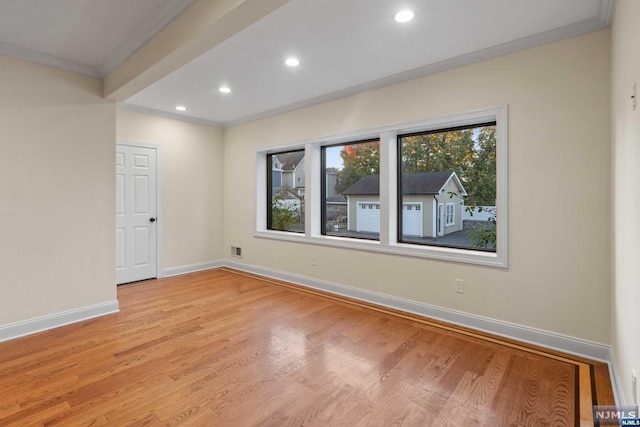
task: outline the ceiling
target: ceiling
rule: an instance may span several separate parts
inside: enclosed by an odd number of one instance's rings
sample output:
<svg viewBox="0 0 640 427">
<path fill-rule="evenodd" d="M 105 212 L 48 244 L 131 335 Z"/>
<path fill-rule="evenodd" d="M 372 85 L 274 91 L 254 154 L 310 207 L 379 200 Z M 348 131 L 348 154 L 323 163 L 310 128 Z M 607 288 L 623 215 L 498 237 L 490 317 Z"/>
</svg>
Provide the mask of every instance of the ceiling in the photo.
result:
<svg viewBox="0 0 640 427">
<path fill-rule="evenodd" d="M 121 107 L 195 121 L 227 126 L 363 91 L 602 28 L 609 24 L 615 0 L 292 0 L 280 8 L 128 99 Z M 0 53 L 103 77 L 113 70 L 148 39 L 187 7 L 194 0 L 0 0 Z M 395 12 L 409 8 L 415 12 L 415 19 L 403 24 L 394 21 Z M 299 59 L 300 66 L 290 68 L 283 63 L 291 55 Z M 230 93 L 219 93 L 218 88 L 224 85 L 231 89 Z M 187 108 L 183 113 L 175 109 L 179 104 Z"/>
<path fill-rule="evenodd" d="M 97 77 L 105 77 L 131 54 L 190 5 L 194 0 L 0 0 L 0 54 L 46 64 Z"/>
</svg>

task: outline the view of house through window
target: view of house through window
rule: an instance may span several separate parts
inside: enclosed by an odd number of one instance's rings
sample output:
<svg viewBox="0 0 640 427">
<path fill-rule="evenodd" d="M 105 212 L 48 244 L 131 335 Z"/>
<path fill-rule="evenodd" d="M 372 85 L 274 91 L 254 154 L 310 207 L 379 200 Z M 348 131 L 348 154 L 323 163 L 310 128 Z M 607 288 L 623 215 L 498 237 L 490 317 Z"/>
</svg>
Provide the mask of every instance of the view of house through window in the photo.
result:
<svg viewBox="0 0 640 427">
<path fill-rule="evenodd" d="M 258 191 L 258 199 L 267 210 L 257 209 L 257 232 L 260 237 L 295 241 L 411 256 L 502 267 L 508 266 L 508 240 L 507 107 L 503 106 L 434 120 L 428 120 L 363 131 L 359 137 L 351 134 L 305 142 L 303 150 L 301 141 L 284 152 L 257 152 L 264 159 L 267 170 L 259 174 L 258 181 L 263 189 L 266 176 L 266 203 L 262 202 L 265 192 Z M 312 169 L 305 177 L 305 164 L 311 165 Z M 289 233 L 268 233 L 271 229 Z"/>
<path fill-rule="evenodd" d="M 442 246 L 495 252 L 497 215 L 496 208 L 496 123 L 486 123 L 471 126 L 398 136 L 399 154 L 399 197 L 398 205 L 399 241 L 407 243 Z"/>
<path fill-rule="evenodd" d="M 267 228 L 271 230 L 277 230 L 304 233 L 305 205 L 304 201 L 305 185 L 305 179 L 304 150 L 291 151 L 271 154 L 267 155 L 267 164 L 272 166 L 268 168 L 267 185 Z"/>
<path fill-rule="evenodd" d="M 379 240 L 380 230 L 379 172 L 380 156 L 380 144 L 378 139 L 337 145 L 326 146 L 322 148 L 323 187 L 322 196 L 322 211 L 323 235 Z"/>
</svg>

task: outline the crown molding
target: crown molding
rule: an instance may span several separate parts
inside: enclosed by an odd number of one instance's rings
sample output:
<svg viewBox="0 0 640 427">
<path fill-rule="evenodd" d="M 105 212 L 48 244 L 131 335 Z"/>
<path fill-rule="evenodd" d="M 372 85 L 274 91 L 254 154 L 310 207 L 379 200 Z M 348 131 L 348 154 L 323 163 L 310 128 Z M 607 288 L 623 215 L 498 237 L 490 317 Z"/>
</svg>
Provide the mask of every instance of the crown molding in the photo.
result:
<svg viewBox="0 0 640 427">
<path fill-rule="evenodd" d="M 117 106 L 118 109 L 136 112 L 156 116 L 198 124 L 214 127 L 222 128 L 224 127 L 222 123 L 199 118 L 175 113 L 168 112 L 151 108 L 131 104 L 123 103 L 118 103 Z"/>
<path fill-rule="evenodd" d="M 101 77 L 99 70 L 93 67 L 71 61 L 66 60 L 50 55 L 18 47 L 4 43 L 0 43 L 0 55 L 11 57 L 48 66 L 81 74 L 92 77 Z"/>
<path fill-rule="evenodd" d="M 441 61 L 347 88 L 267 111 L 250 115 L 238 120 L 234 120 L 222 123 L 225 128 L 230 127 L 323 103 L 369 91 L 463 66 L 549 43 L 605 28 L 610 25 L 598 18 L 593 18 L 588 20 L 579 22 L 483 49 Z M 614 0 L 600 0 L 604 3 L 614 3 Z M 607 6 L 606 11 L 613 6 Z"/>
<path fill-rule="evenodd" d="M 616 0 L 600 0 L 600 4 L 599 9 L 598 18 L 601 22 L 607 26 L 612 25 L 615 8 Z"/>
<path fill-rule="evenodd" d="M 147 19 L 136 33 L 115 50 L 100 67 L 94 67 L 54 56 L 0 42 L 0 55 L 7 56 L 85 75 L 91 77 L 103 78 L 116 68 L 134 52 L 144 44 L 165 26 L 179 15 L 192 4 L 194 0 L 165 0 L 159 8 Z"/>
<path fill-rule="evenodd" d="M 163 28 L 190 6 L 194 0 L 165 0 L 141 26 L 136 32 L 113 52 L 109 56 L 98 68 L 101 77 L 105 77 L 124 62 L 127 58 L 142 46 Z"/>
</svg>

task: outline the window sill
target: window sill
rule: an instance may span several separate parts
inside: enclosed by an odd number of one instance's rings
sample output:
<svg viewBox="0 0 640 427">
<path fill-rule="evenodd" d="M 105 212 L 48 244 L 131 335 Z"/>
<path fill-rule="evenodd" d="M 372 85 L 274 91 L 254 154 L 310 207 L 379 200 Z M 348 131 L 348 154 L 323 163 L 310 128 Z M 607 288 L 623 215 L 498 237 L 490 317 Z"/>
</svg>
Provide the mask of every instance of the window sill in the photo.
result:
<svg viewBox="0 0 640 427">
<path fill-rule="evenodd" d="M 305 244 L 333 247 L 394 255 L 437 260 L 501 268 L 509 268 L 506 260 L 499 257 L 498 253 L 431 246 L 427 246 L 399 243 L 382 244 L 378 241 L 329 236 L 310 236 L 295 233 L 269 230 L 259 230 L 254 233 L 254 237 L 259 238 Z"/>
</svg>

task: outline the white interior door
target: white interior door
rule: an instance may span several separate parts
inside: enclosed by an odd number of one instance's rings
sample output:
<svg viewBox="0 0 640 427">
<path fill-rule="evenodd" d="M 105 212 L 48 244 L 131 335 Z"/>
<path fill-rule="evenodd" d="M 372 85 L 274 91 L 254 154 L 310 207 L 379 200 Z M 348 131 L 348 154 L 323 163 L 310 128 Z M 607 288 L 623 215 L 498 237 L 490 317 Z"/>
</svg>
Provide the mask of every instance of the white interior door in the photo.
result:
<svg viewBox="0 0 640 427">
<path fill-rule="evenodd" d="M 157 178 L 156 149 L 124 145 L 116 145 L 116 262 L 117 284 L 132 282 L 156 277 L 157 273 L 157 201 L 156 196 Z"/>
</svg>

